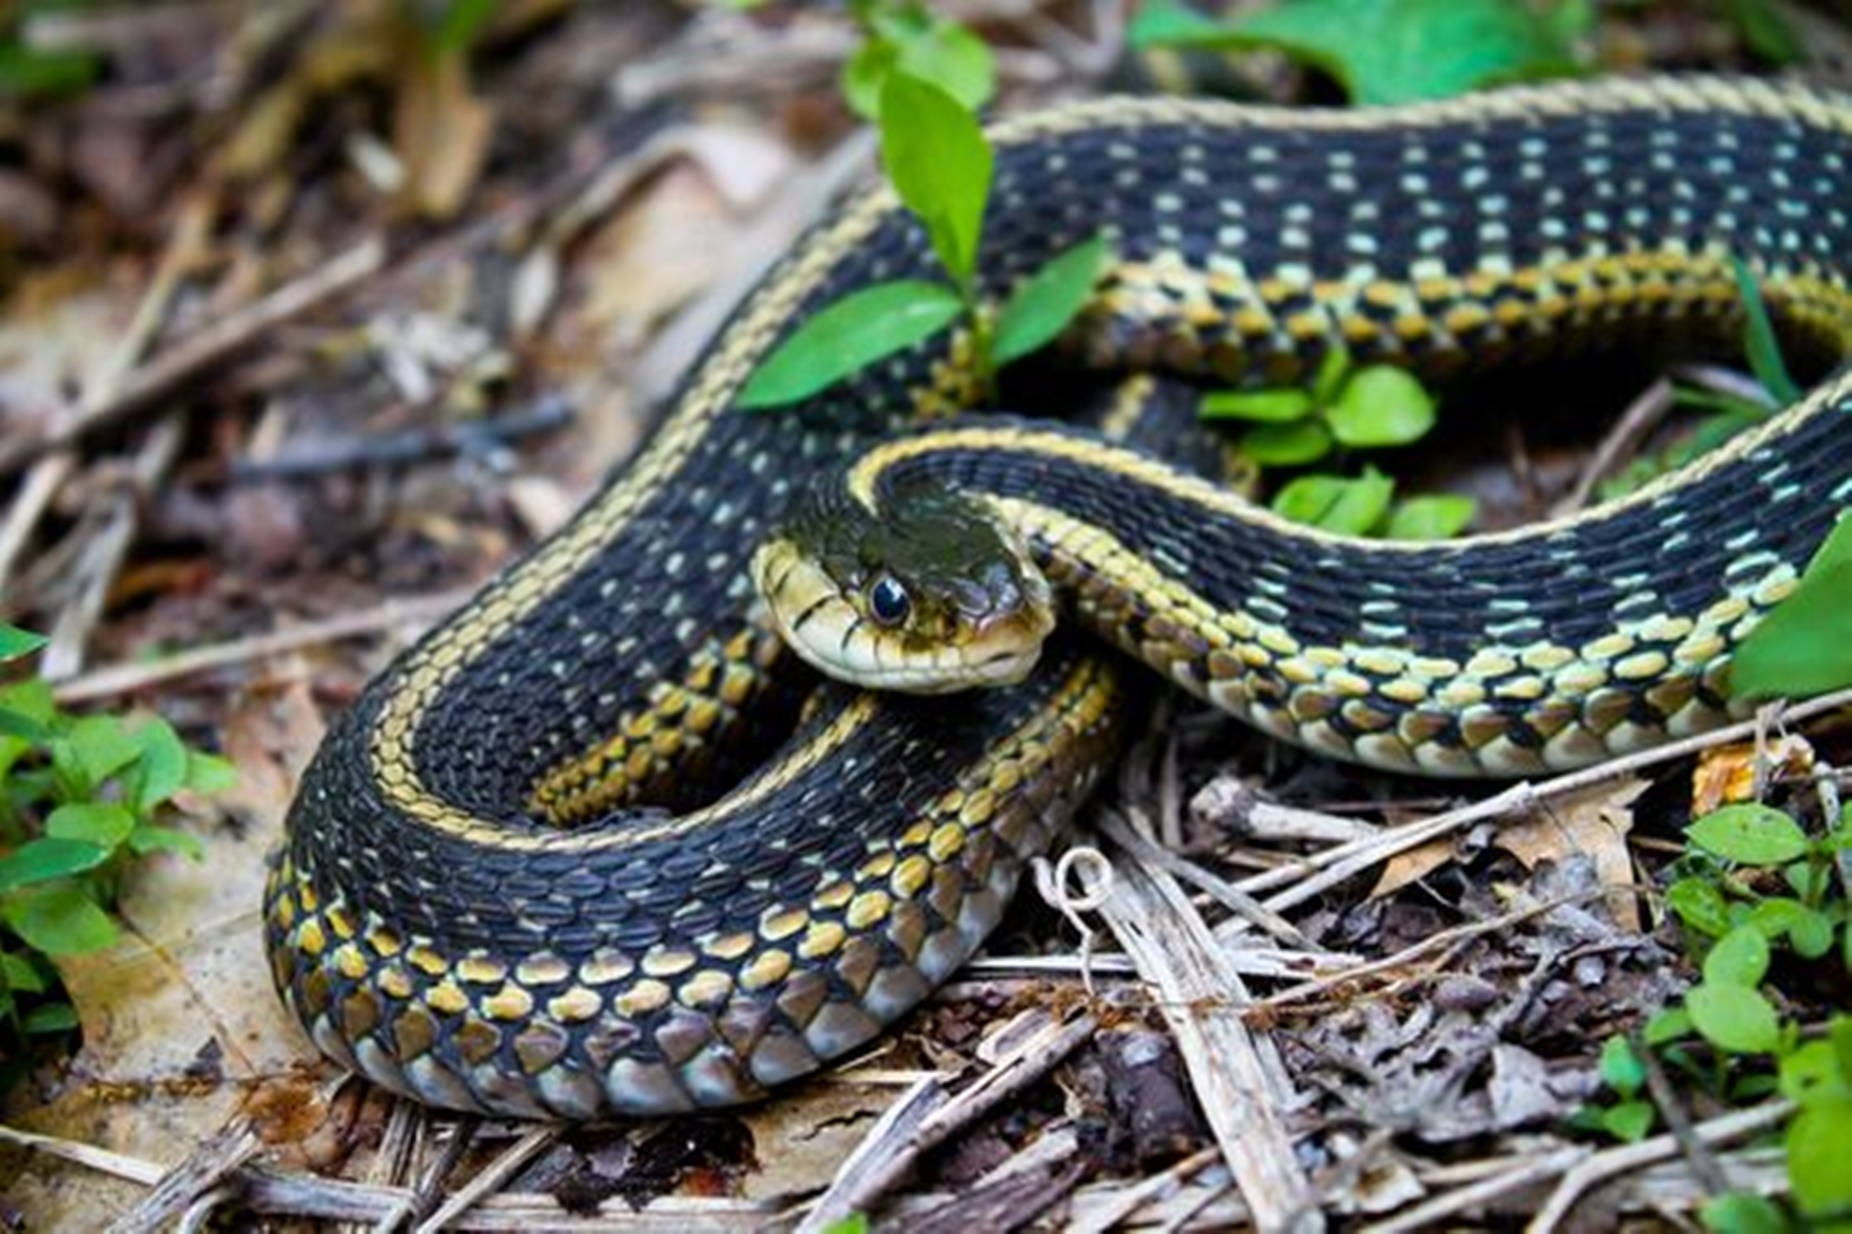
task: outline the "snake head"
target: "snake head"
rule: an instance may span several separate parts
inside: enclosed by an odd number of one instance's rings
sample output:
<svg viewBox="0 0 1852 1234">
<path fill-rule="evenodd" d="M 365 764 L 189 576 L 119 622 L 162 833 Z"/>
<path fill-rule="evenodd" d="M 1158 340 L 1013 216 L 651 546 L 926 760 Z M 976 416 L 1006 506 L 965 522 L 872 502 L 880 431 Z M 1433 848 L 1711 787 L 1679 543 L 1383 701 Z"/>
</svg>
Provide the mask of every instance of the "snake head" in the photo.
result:
<svg viewBox="0 0 1852 1234">
<path fill-rule="evenodd" d="M 782 530 L 760 547 L 751 563 L 754 581 L 781 636 L 804 660 L 831 677 L 866 687 L 922 694 L 1013 684 L 1026 678 L 1055 622 L 1051 588 L 1018 539 L 996 521 L 982 502 L 931 484 L 888 496 L 874 509 L 840 489 L 824 487 L 801 499 Z"/>
</svg>

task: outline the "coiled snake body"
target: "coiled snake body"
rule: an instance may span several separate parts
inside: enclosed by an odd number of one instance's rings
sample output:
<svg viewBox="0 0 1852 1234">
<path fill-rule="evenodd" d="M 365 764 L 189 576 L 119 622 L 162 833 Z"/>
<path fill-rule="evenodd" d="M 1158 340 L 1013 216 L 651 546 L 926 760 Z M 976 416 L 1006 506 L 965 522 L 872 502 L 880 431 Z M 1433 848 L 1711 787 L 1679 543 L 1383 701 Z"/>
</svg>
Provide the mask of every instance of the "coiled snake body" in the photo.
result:
<svg viewBox="0 0 1852 1234">
<path fill-rule="evenodd" d="M 451 1108 L 573 1120 L 745 1102 L 864 1043 L 958 967 L 997 922 L 1025 861 L 1052 842 L 1117 746 L 1121 668 L 1060 633 L 1025 684 L 943 702 L 821 688 L 769 629 L 746 565 L 800 491 L 840 483 L 872 500 L 926 465 L 1010 513 L 1079 616 L 1184 685 L 1279 735 L 1344 758 L 1441 775 L 1514 775 L 1588 761 L 1722 721 L 1730 649 L 1778 599 L 1852 497 L 1852 383 L 1843 369 L 1775 419 L 1670 478 L 1572 520 L 1438 546 L 1353 542 L 1293 528 L 1139 453 L 1062 426 L 963 420 L 895 437 L 897 427 L 975 398 L 965 339 L 938 338 L 782 415 L 733 412 L 741 382 L 793 325 L 848 291 L 884 278 L 933 276 L 930 246 L 885 189 L 874 187 L 833 215 L 771 272 L 698 364 L 648 445 L 578 516 L 388 669 L 330 733 L 301 786 L 265 904 L 271 962 L 284 997 L 323 1051 L 396 1091 Z M 1117 256 L 1067 346 L 1086 364 L 1253 382 L 1298 380 L 1332 344 L 1436 374 L 1639 329 L 1682 334 L 1735 320 L 1732 255 L 1746 262 L 1790 335 L 1839 356 L 1852 352 L 1852 100 L 1800 87 L 1696 78 L 1528 88 L 1403 109 L 1307 112 L 1164 100 L 1095 102 L 1006 122 L 993 131 L 998 163 L 982 263 L 986 294 L 999 295 L 1066 245 L 1103 231 Z"/>
</svg>

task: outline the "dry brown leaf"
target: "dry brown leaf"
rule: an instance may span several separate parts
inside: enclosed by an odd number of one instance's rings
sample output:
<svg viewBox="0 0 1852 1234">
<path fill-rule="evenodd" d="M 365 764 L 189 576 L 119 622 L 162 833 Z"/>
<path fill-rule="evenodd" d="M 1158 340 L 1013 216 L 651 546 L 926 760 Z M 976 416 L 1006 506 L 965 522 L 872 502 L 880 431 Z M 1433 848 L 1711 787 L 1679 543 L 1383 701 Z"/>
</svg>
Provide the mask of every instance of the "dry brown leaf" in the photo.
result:
<svg viewBox="0 0 1852 1234">
<path fill-rule="evenodd" d="M 727 273 L 736 261 L 742 233 L 739 221 L 712 177 L 690 162 L 670 166 L 587 240 L 576 264 L 588 281 L 575 325 L 625 341 L 641 340 L 655 323 Z"/>
<path fill-rule="evenodd" d="M 1421 879 L 1453 858 L 1457 836 L 1444 835 L 1396 854 L 1386 862 L 1377 882 L 1372 888 L 1367 898 L 1373 899 L 1383 898 Z"/>
<path fill-rule="evenodd" d="M 1602 882 L 1619 887 L 1633 885 L 1632 866 L 1625 840 L 1632 823 L 1630 804 L 1648 786 L 1645 780 L 1629 778 L 1544 802 L 1534 814 L 1499 827 L 1494 842 L 1517 857 L 1527 868 L 1578 851 L 1591 854 Z M 1396 855 L 1387 862 L 1368 898 L 1379 899 L 1417 881 L 1454 858 L 1457 836 L 1442 836 Z M 1617 892 L 1608 901 L 1617 923 L 1630 930 L 1640 929 L 1637 903 L 1629 893 Z"/>
<path fill-rule="evenodd" d="M 1700 817 L 1725 805 L 1755 800 L 1757 796 L 1756 770 L 1758 755 L 1756 743 L 1748 742 L 1711 748 L 1703 752 L 1693 773 L 1692 816 Z M 1812 773 L 1815 763 L 1815 753 L 1810 743 L 1797 734 L 1789 734 L 1764 743 L 1765 775 L 1805 777 Z"/>
<path fill-rule="evenodd" d="M 429 218 L 446 219 L 456 215 L 474 186 L 486 161 L 494 128 L 495 108 L 471 93 L 466 60 L 461 54 L 448 54 L 434 58 L 419 56 L 398 92 L 393 144 L 406 172 L 404 196 L 409 207 Z"/>
<path fill-rule="evenodd" d="M 741 1180 L 742 1199 L 769 1199 L 796 1198 L 826 1185 L 852 1151 L 858 1146 L 876 1120 L 904 1091 L 898 1087 L 815 1081 L 740 1114 L 751 1133 L 759 1167 Z"/>
<path fill-rule="evenodd" d="M 1515 856 L 1528 870 L 1545 861 L 1559 862 L 1573 853 L 1587 853 L 1592 859 L 1601 885 L 1618 889 L 1605 897 L 1612 919 L 1624 930 L 1637 933 L 1641 927 L 1637 896 L 1624 889 L 1634 886 L 1633 867 L 1626 840 L 1633 824 L 1631 805 L 1649 786 L 1649 781 L 1632 776 L 1545 801 L 1528 817 L 1499 829 L 1493 842 Z"/>
</svg>

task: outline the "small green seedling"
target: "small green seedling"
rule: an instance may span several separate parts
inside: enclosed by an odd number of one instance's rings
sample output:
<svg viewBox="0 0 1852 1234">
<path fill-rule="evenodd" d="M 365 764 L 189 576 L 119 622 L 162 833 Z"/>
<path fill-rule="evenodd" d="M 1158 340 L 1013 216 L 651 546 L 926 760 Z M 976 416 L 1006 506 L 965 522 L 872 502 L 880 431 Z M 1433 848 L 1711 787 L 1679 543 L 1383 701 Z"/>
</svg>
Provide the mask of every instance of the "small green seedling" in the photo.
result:
<svg viewBox="0 0 1852 1234">
<path fill-rule="evenodd" d="M 204 795 L 227 788 L 234 778 L 229 762 L 187 747 L 165 719 L 66 714 L 56 706 L 49 685 L 33 675 L 0 686 L 0 1018 L 15 1039 L 67 1030 L 77 1024 L 73 1008 L 56 994 L 55 957 L 93 952 L 114 944 L 120 932 L 109 912 L 125 869 L 135 860 L 161 851 L 201 858 L 198 839 L 165 823 L 175 796 L 185 790 Z M 0 622 L 0 666 L 13 666 L 43 645 L 43 638 Z"/>
<path fill-rule="evenodd" d="M 978 276 L 984 217 L 994 168 L 994 154 L 971 110 L 941 86 L 896 68 L 886 74 L 880 93 L 879 124 L 884 165 L 901 201 L 921 223 L 949 282 L 914 279 L 877 283 L 843 297 L 806 320 L 771 353 L 749 380 L 737 405 L 750 410 L 787 405 L 821 392 L 880 359 L 916 345 L 962 320 L 969 335 L 979 389 L 991 390 L 997 369 L 1051 342 L 1086 305 L 1108 256 L 1105 240 L 1097 235 L 1060 253 L 1018 285 L 999 307 L 992 308 L 980 293 Z"/>
</svg>

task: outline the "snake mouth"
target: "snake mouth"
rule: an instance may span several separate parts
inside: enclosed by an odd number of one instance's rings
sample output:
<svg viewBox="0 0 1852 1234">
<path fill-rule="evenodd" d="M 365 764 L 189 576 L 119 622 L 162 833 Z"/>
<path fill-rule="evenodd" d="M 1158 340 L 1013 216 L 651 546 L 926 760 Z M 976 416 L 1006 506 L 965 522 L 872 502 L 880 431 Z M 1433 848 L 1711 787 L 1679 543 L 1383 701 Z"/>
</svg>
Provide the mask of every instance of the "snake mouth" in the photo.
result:
<svg viewBox="0 0 1852 1234">
<path fill-rule="evenodd" d="M 1039 661 L 1042 645 L 1055 623 L 1052 607 L 1043 593 L 1041 602 L 960 622 L 954 637 L 926 639 L 906 631 L 882 627 L 850 600 L 842 587 L 822 566 L 789 541 L 773 540 L 756 553 L 751 570 L 778 634 L 803 660 L 829 677 L 865 688 L 922 695 L 935 695 L 1018 684 L 1027 678 Z"/>
</svg>

